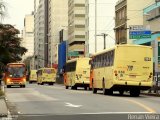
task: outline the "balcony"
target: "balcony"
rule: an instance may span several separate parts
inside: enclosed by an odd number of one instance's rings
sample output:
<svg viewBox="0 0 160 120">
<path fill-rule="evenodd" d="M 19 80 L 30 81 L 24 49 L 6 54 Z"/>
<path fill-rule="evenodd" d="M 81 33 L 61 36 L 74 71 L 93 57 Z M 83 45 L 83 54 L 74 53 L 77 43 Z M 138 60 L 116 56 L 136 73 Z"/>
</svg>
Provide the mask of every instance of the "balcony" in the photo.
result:
<svg viewBox="0 0 160 120">
<path fill-rule="evenodd" d="M 116 24 L 115 22 L 116 25 L 117 26 L 115 27 L 120 26 L 126 23 L 127 19 L 127 17 L 120 19 L 116 19 Z"/>
</svg>

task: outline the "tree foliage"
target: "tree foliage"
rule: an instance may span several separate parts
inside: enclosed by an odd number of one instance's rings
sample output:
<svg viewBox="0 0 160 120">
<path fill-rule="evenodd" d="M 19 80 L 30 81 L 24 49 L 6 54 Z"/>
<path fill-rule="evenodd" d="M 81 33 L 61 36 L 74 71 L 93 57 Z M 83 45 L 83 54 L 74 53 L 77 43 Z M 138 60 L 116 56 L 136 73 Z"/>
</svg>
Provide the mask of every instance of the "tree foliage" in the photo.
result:
<svg viewBox="0 0 160 120">
<path fill-rule="evenodd" d="M 21 45 L 21 38 L 18 37 L 19 32 L 20 33 L 18 29 L 14 28 L 14 26 L 7 24 L 0 24 L 0 64 L 4 64 L 4 65 L 8 63 L 13 62 L 21 61 L 22 57 L 22 55 L 24 55 L 27 50 L 26 48 L 22 47 L 21 47 L 20 43 Z"/>
</svg>

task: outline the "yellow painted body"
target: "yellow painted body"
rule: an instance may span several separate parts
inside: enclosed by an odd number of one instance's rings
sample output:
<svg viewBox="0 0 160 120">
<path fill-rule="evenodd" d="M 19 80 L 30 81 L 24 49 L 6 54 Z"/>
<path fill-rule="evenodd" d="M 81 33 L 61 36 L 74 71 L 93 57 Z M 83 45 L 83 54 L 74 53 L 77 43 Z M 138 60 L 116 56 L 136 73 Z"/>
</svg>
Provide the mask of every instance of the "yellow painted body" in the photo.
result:
<svg viewBox="0 0 160 120">
<path fill-rule="evenodd" d="M 79 59 L 72 60 L 67 62 L 66 68 L 64 76 L 64 82 L 65 86 L 81 86 L 85 85 L 89 86 L 90 80 L 90 67 L 89 62 L 90 58 L 77 58 Z M 70 69 L 70 67 L 71 67 L 73 62 L 76 63 L 72 66 L 75 68 L 71 69 L 73 68 Z"/>
<path fill-rule="evenodd" d="M 31 70 L 30 72 L 29 81 L 32 82 L 37 82 L 37 70 Z"/>
<path fill-rule="evenodd" d="M 55 83 L 56 81 L 56 70 L 53 68 L 42 68 L 40 69 L 39 69 L 37 73 L 38 73 L 37 83 L 39 84 L 46 83 Z"/>
<path fill-rule="evenodd" d="M 107 52 L 114 51 L 113 60 L 113 64 L 109 66 L 101 65 L 101 63 L 100 64 L 101 67 L 97 67 L 93 68 L 93 76 L 94 88 L 102 89 L 104 84 L 106 89 L 110 89 L 112 88 L 116 90 L 115 85 L 116 87 L 121 86 L 123 89 L 123 85 L 127 90 L 127 86 L 129 88 L 130 86 L 134 87 L 134 86 L 138 87 L 143 90 L 149 89 L 152 85 L 153 83 L 152 78 L 153 80 L 153 52 L 151 47 L 136 45 L 119 45 L 109 50 L 104 50 L 103 52 L 95 54 L 93 57 L 94 60 L 97 56 L 104 56 Z M 104 60 L 108 59 L 103 57 Z M 96 64 L 94 61 L 93 64 Z M 103 63 L 104 65 L 103 61 L 101 61 Z M 119 90 L 119 89 L 120 88 L 116 89 Z"/>
</svg>

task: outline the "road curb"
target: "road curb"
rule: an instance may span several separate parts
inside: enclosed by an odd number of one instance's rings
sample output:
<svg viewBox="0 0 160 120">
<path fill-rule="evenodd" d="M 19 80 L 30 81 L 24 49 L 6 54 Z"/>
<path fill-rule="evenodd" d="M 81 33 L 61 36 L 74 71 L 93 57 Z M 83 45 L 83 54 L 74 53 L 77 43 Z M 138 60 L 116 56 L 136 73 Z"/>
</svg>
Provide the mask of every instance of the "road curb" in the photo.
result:
<svg viewBox="0 0 160 120">
<path fill-rule="evenodd" d="M 141 93 L 141 95 L 145 95 L 150 96 L 160 97 L 160 94 L 152 93 Z"/>
<path fill-rule="evenodd" d="M 8 108 L 6 103 L 5 96 L 1 96 L 0 99 L 0 107 L 1 105 L 0 110 L 0 117 L 7 117 L 8 115 Z"/>
</svg>

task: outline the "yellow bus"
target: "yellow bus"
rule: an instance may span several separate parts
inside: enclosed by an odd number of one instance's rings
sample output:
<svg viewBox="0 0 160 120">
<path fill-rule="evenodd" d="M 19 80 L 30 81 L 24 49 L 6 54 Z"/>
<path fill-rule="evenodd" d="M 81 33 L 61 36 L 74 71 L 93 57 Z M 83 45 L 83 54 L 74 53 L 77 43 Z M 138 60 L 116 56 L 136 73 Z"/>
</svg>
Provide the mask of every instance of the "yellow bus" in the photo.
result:
<svg viewBox="0 0 160 120">
<path fill-rule="evenodd" d="M 54 68 L 39 68 L 41 69 L 37 70 L 37 84 L 42 84 L 40 85 L 46 84 L 53 85 L 56 81 L 56 69 Z"/>
<path fill-rule="evenodd" d="M 37 70 L 31 70 L 29 76 L 29 82 L 30 84 L 34 82 L 37 82 Z"/>
<path fill-rule="evenodd" d="M 90 80 L 90 66 L 89 62 L 90 58 L 75 58 L 75 59 L 67 61 L 65 68 L 64 79 L 64 84 L 66 87 L 67 90 L 69 86 L 70 87 L 72 88 L 70 89 L 77 89 L 77 87 L 84 87 L 84 88 L 86 91 L 89 86 Z"/>
<path fill-rule="evenodd" d="M 92 81 L 91 81 L 93 93 L 97 93 L 97 90 L 103 90 L 103 94 L 113 94 L 113 91 L 119 91 L 119 92 L 122 96 L 125 90 L 130 92 L 130 96 L 139 96 L 140 92 L 140 90 L 147 90 L 151 88 L 153 83 L 153 52 L 151 47 L 138 45 L 117 45 L 109 50 L 105 50 L 94 55 L 91 63 L 92 77 Z"/>
</svg>

